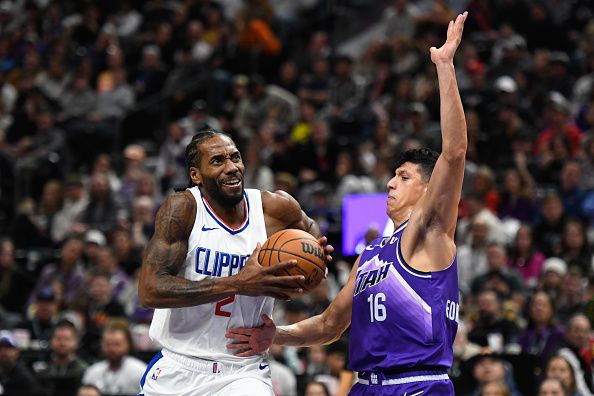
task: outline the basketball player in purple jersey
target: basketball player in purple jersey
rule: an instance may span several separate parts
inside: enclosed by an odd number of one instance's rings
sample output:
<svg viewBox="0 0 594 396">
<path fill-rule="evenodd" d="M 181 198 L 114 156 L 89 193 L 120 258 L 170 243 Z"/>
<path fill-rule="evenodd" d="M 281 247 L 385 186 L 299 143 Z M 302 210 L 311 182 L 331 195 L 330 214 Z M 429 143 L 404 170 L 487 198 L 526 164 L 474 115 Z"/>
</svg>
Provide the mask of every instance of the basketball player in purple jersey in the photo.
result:
<svg viewBox="0 0 594 396">
<path fill-rule="evenodd" d="M 436 66 L 439 84 L 442 137 L 442 151 L 440 155 L 428 149 L 406 151 L 397 162 L 395 175 L 388 183 L 387 213 L 396 226 L 393 235 L 373 241 L 358 258 L 347 283 L 329 307 L 321 314 L 289 326 L 276 327 L 269 317 L 263 317 L 264 326 L 257 328 L 237 328 L 226 333 L 232 341 L 227 347 L 236 350 L 240 357 L 264 352 L 272 343 L 293 346 L 307 346 L 330 343 L 338 339 L 350 324 L 350 368 L 359 373 L 358 383 L 353 386 L 349 395 L 455 395 L 446 371 L 453 359 L 453 343 L 457 329 L 458 313 L 458 290 L 454 235 L 464 170 L 467 143 L 466 122 L 456 80 L 453 58 L 461 39 L 467 12 L 449 23 L 446 43 L 439 48 L 430 48 L 431 59 Z"/>
</svg>

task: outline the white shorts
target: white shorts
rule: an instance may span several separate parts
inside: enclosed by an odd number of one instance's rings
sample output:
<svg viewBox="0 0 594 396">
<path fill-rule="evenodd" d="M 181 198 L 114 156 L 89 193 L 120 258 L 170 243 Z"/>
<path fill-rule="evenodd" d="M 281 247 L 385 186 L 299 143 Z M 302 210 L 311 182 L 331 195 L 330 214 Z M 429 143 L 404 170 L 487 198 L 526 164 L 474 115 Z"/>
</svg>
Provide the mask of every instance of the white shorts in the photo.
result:
<svg viewBox="0 0 594 396">
<path fill-rule="evenodd" d="M 166 396 L 170 395 L 187 396 L 249 396 L 256 395 L 273 396 L 270 368 L 266 361 L 244 365 L 236 365 L 205 360 L 177 354 L 167 350 L 163 350 L 154 357 L 149 364 L 144 375 L 141 380 L 141 390 L 138 396 Z"/>
</svg>

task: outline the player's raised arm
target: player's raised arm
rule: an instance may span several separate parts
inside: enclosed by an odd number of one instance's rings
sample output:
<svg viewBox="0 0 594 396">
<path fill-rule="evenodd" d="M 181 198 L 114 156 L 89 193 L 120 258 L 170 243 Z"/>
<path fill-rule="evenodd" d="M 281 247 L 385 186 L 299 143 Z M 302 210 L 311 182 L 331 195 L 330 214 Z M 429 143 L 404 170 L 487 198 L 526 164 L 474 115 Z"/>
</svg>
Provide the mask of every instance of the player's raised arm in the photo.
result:
<svg viewBox="0 0 594 396">
<path fill-rule="evenodd" d="M 467 132 L 465 116 L 457 84 L 453 60 L 457 48 L 460 43 L 467 12 L 457 16 L 456 21 L 451 21 L 448 27 L 446 42 L 439 48 L 432 47 L 430 51 L 432 61 L 436 67 L 438 78 L 440 98 L 440 120 L 442 135 L 442 151 L 437 161 L 428 185 L 427 192 L 422 202 L 420 213 L 423 218 L 421 222 L 429 223 L 433 230 L 444 233 L 453 240 L 457 216 L 457 209 L 461 194 L 467 146 Z"/>
<path fill-rule="evenodd" d="M 263 268 L 256 261 L 258 247 L 246 264 L 243 270 L 231 277 L 208 279 L 200 281 L 192 281 L 177 275 L 183 265 L 188 249 L 188 240 L 194 221 L 196 204 L 189 192 L 175 193 L 167 199 L 157 213 L 155 224 L 155 232 L 146 249 L 143 259 L 139 282 L 139 295 L 142 306 L 156 308 L 168 308 L 185 307 L 213 302 L 234 294 L 255 295 L 267 295 L 280 298 L 288 298 L 288 293 L 298 293 L 294 286 L 296 280 L 302 280 L 302 276 L 274 276 L 277 271 L 296 265 L 294 262 L 283 263 L 272 267 Z"/>
</svg>

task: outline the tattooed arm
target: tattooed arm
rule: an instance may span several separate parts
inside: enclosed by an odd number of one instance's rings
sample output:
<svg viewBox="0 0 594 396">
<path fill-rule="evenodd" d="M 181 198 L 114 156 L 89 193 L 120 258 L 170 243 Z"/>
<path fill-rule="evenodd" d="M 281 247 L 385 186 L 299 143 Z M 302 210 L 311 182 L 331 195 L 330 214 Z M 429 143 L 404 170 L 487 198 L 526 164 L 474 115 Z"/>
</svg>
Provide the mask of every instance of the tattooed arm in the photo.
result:
<svg viewBox="0 0 594 396">
<path fill-rule="evenodd" d="M 194 222 L 196 210 L 196 202 L 189 192 L 182 192 L 171 195 L 158 211 L 155 222 L 155 232 L 146 249 L 143 259 L 139 282 L 139 295 L 142 306 L 156 308 L 171 308 L 193 306 L 213 302 L 234 294 L 253 295 L 266 295 L 279 298 L 288 298 L 289 294 L 299 291 L 294 287 L 296 280 L 302 280 L 302 276 L 276 276 L 275 273 L 294 266 L 294 261 L 265 268 L 261 267 L 256 261 L 259 245 L 246 263 L 243 269 L 236 276 L 192 281 L 184 278 L 178 274 L 184 263 L 188 248 L 188 239 Z"/>
</svg>

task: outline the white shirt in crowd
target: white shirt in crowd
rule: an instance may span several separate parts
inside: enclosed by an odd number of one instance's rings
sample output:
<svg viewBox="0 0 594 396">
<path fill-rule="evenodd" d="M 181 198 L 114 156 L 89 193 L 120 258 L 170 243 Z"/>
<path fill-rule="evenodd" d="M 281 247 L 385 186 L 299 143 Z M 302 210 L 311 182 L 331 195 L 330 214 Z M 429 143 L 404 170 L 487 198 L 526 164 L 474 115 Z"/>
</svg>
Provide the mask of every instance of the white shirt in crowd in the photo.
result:
<svg viewBox="0 0 594 396">
<path fill-rule="evenodd" d="M 84 384 L 90 384 L 96 386 L 103 394 L 132 395 L 138 394 L 140 387 L 140 381 L 147 367 L 146 363 L 136 358 L 129 356 L 125 356 L 119 369 L 115 371 L 111 370 L 108 362 L 104 360 L 91 365 L 85 372 L 82 382 Z"/>
</svg>

